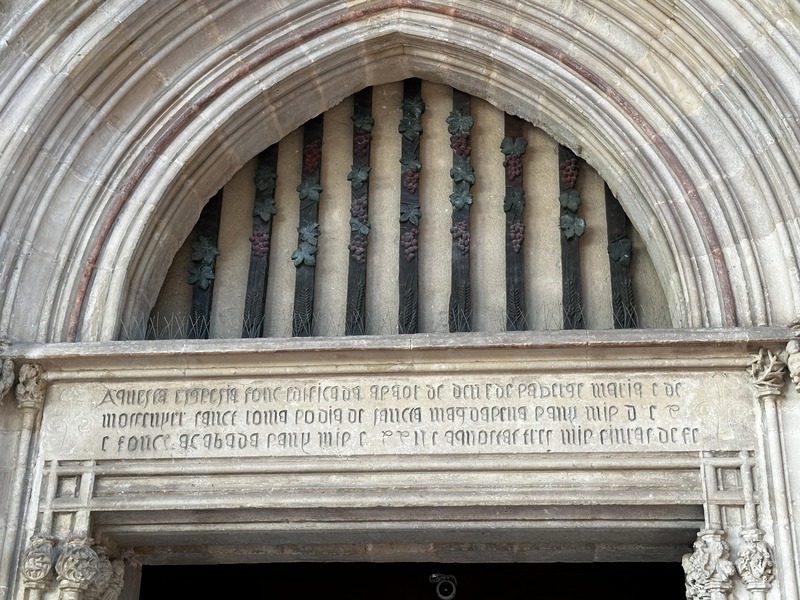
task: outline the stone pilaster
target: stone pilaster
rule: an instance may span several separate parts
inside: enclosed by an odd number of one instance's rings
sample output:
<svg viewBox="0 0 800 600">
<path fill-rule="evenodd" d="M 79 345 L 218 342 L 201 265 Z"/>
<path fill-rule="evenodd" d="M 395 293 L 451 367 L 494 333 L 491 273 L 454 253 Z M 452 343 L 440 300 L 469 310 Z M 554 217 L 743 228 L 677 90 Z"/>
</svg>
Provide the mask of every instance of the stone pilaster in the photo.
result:
<svg viewBox="0 0 800 600">
<path fill-rule="evenodd" d="M 726 600 L 733 586 L 732 578 L 735 573 L 734 564 L 729 560 L 730 554 L 730 547 L 727 541 L 725 532 L 721 530 L 708 529 L 698 532 L 698 538 L 693 547 L 693 552 L 683 556 L 682 564 L 686 577 L 686 600 Z"/>
<path fill-rule="evenodd" d="M 61 554 L 56 564 L 60 593 L 59 600 L 83 600 L 86 591 L 94 580 L 98 577 L 101 568 L 99 555 L 91 548 L 92 539 L 83 537 L 73 537 L 66 540 Z"/>
</svg>

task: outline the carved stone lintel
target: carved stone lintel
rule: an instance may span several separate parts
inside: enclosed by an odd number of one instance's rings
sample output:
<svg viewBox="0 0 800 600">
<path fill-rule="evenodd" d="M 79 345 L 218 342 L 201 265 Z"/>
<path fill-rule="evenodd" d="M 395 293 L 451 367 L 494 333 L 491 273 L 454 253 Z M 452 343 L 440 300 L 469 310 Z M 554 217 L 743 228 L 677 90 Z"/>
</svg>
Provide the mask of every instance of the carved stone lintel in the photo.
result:
<svg viewBox="0 0 800 600">
<path fill-rule="evenodd" d="M 756 395 L 760 398 L 767 396 L 780 396 L 783 391 L 784 382 L 786 371 L 786 364 L 775 354 L 771 350 L 760 349 L 758 355 L 753 355 L 750 367 L 751 381 L 756 388 Z"/>
<path fill-rule="evenodd" d="M 768 591 L 774 578 L 774 563 L 771 550 L 763 538 L 764 532 L 759 529 L 747 529 L 742 531 L 742 540 L 735 563 L 738 572 L 748 590 L 753 591 Z"/>
<path fill-rule="evenodd" d="M 81 600 L 83 591 L 87 589 L 100 572 L 100 560 L 97 554 L 91 547 L 92 538 L 73 537 L 66 540 L 61 555 L 56 564 L 56 571 L 58 575 L 59 587 L 61 591 L 61 600 Z"/>
<path fill-rule="evenodd" d="M 14 362 L 10 359 L 0 359 L 0 406 L 3 406 L 3 399 L 13 386 L 15 377 L 14 376 Z"/>
<path fill-rule="evenodd" d="M 682 556 L 682 564 L 686 577 L 685 583 L 687 600 L 725 600 L 732 588 L 732 577 L 735 572 L 734 564 L 729 560 L 730 548 L 725 538 L 725 532 L 720 530 L 701 530 L 695 543 L 693 553 Z"/>
<path fill-rule="evenodd" d="M 35 589 L 45 589 L 54 578 L 54 563 L 57 552 L 55 548 L 56 539 L 40 534 L 32 535 L 27 549 L 21 560 L 20 571 L 25 587 Z"/>
<path fill-rule="evenodd" d="M 18 382 L 16 389 L 16 394 L 18 406 L 20 410 L 32 410 L 38 412 L 43 406 L 45 391 L 45 384 L 42 376 L 44 371 L 41 366 L 37 364 L 27 363 L 20 366 Z"/>
</svg>

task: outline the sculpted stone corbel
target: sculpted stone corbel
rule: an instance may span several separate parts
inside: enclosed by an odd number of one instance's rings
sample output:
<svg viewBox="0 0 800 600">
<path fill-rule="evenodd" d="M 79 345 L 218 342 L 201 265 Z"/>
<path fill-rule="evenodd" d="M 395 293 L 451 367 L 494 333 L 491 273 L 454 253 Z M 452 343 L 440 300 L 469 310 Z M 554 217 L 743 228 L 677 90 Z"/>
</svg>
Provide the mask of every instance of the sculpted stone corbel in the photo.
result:
<svg viewBox="0 0 800 600">
<path fill-rule="evenodd" d="M 55 538 L 39 534 L 31 537 L 26 551 L 21 560 L 20 571 L 24 585 L 29 589 L 45 590 L 54 578 L 54 565 L 57 554 Z"/>
<path fill-rule="evenodd" d="M 40 411 L 44 403 L 45 391 L 45 383 L 43 377 L 43 369 L 39 364 L 27 363 L 20 366 L 18 381 L 16 389 L 16 394 L 18 406 L 20 410 L 27 410 L 36 413 Z"/>
<path fill-rule="evenodd" d="M 734 564 L 729 560 L 730 554 L 730 548 L 725 537 L 725 532 L 721 530 L 701 530 L 698 534 L 698 539 L 694 544 L 692 553 L 684 555 L 682 559 L 682 565 L 686 576 L 685 583 L 687 600 L 726 600 L 733 586 L 732 578 L 735 572 Z"/>
<path fill-rule="evenodd" d="M 774 563 L 771 550 L 763 538 L 765 533 L 759 529 L 746 529 L 741 532 L 742 540 L 735 563 L 737 571 L 745 585 L 754 597 L 761 597 L 769 590 L 774 579 Z"/>
<path fill-rule="evenodd" d="M 788 343 L 786 349 L 786 362 L 792 381 L 795 385 L 796 390 L 800 393 L 800 319 L 789 325 L 794 337 Z"/>
<path fill-rule="evenodd" d="M 12 360 L 5 357 L 4 359 L 0 359 L 0 406 L 3 406 L 3 400 L 11 389 L 15 381 L 14 368 L 14 364 Z"/>
<path fill-rule="evenodd" d="M 775 354 L 770 350 L 766 350 L 761 348 L 758 355 L 753 355 L 750 367 L 751 381 L 756 388 L 756 395 L 760 398 L 767 396 L 777 397 L 782 395 L 784 385 L 786 370 L 786 365 L 777 354 Z"/>
<path fill-rule="evenodd" d="M 60 595 L 60 600 L 82 600 L 85 591 L 98 575 L 100 570 L 100 559 L 95 551 L 91 548 L 92 539 L 83 537 L 71 537 L 66 540 L 61 554 L 56 564 L 56 571 L 58 576 Z"/>
</svg>

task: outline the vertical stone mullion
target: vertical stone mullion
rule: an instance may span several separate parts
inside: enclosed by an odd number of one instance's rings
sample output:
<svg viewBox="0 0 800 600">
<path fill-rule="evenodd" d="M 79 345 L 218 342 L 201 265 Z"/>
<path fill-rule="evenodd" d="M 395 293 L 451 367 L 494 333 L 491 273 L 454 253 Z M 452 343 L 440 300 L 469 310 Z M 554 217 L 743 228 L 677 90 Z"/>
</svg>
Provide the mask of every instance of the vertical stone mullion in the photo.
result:
<svg viewBox="0 0 800 600">
<path fill-rule="evenodd" d="M 269 260 L 273 218 L 277 211 L 275 196 L 277 173 L 278 145 L 276 144 L 259 154 L 254 177 L 255 189 L 252 213 L 251 250 L 241 337 L 259 337 L 263 334 L 265 312 L 266 294 L 268 282 Z"/>
<path fill-rule="evenodd" d="M 578 191 L 575 187 L 578 175 L 578 159 L 569 148 L 559 146 L 559 202 L 561 207 L 560 218 L 562 270 L 563 322 L 563 329 L 585 329 L 581 289 L 579 240 L 585 229 L 585 221 L 576 214 L 581 200 Z"/>
<path fill-rule="evenodd" d="M 352 168 L 348 178 L 351 183 L 351 205 L 348 282 L 347 291 L 347 309 L 345 331 L 346 335 L 363 335 L 366 331 L 367 249 L 370 227 L 368 211 L 369 207 L 369 184 L 371 139 L 374 122 L 372 115 L 372 88 L 366 88 L 355 95 L 353 111 L 353 145 Z"/>
<path fill-rule="evenodd" d="M 501 144 L 501 151 L 505 157 L 503 163 L 505 170 L 505 189 L 504 210 L 506 214 L 505 240 L 506 244 L 505 261 L 506 283 L 506 330 L 517 331 L 527 329 L 524 278 L 524 255 L 522 251 L 525 235 L 523 216 L 525 205 L 525 197 L 523 173 L 523 157 L 526 151 L 527 141 L 523 135 L 523 125 L 521 120 L 506 114 L 505 123 L 505 136 Z"/>
<path fill-rule="evenodd" d="M 613 321 L 611 300 L 612 294 L 609 266 L 607 255 L 608 242 L 605 191 L 604 181 L 599 174 L 581 159 L 578 159 L 579 178 L 576 185 L 580 195 L 580 208 L 581 218 L 589 225 L 580 239 L 581 296 L 585 327 L 589 329 L 613 329 Z"/>
<path fill-rule="evenodd" d="M 307 337 L 313 334 L 313 312 L 316 256 L 319 233 L 318 214 L 318 205 L 321 192 L 320 175 L 323 117 L 321 115 L 305 123 L 303 134 L 302 172 L 301 181 L 297 188 L 299 199 L 298 247 L 293 253 L 291 258 L 297 270 L 296 275 L 292 335 L 296 337 Z"/>
<path fill-rule="evenodd" d="M 207 339 L 210 334 L 210 323 L 215 274 L 215 262 L 219 252 L 217 246 L 222 197 L 222 189 L 215 196 L 211 198 L 203 209 L 198 224 L 198 238 L 192 245 L 192 260 L 193 264 L 189 271 L 189 282 L 193 287 L 187 335 L 188 339 Z"/>
<path fill-rule="evenodd" d="M 470 236 L 469 220 L 472 201 L 470 189 L 475 182 L 475 175 L 471 163 L 471 143 L 470 134 L 473 124 L 470 108 L 470 96 L 457 90 L 453 90 L 453 109 L 447 119 L 450 144 L 453 154 L 450 176 L 453 182 L 450 200 L 453 208 L 452 215 L 451 284 L 449 310 L 449 328 L 451 332 L 471 331 Z"/>
<path fill-rule="evenodd" d="M 606 184 L 604 188 L 608 239 L 608 250 L 612 298 L 613 328 L 636 328 L 637 324 L 633 291 L 633 284 L 630 269 L 632 254 L 632 242 L 628 234 L 629 223 L 627 217 L 618 201 Z"/>
<path fill-rule="evenodd" d="M 422 166 L 420 160 L 420 137 L 422 133 L 421 116 L 425 109 L 421 94 L 421 82 L 417 79 L 405 80 L 403 95 L 403 113 L 398 130 L 402 134 L 400 224 L 400 246 L 399 253 L 400 271 L 399 290 L 400 304 L 398 318 L 398 333 L 414 333 L 418 332 L 419 308 L 418 253 L 419 224 L 421 216 L 419 201 L 419 179 Z"/>
</svg>

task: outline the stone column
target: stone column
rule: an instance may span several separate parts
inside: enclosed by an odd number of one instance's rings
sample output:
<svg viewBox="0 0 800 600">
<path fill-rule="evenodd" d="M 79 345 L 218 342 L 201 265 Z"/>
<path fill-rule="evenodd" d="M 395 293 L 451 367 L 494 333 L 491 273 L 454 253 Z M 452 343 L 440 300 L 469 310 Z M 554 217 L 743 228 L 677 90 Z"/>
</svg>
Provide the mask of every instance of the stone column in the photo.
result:
<svg viewBox="0 0 800 600">
<path fill-rule="evenodd" d="M 697 540 L 694 544 L 692 553 L 683 556 L 682 564 L 686 577 L 686 600 L 726 600 L 733 586 L 732 576 L 735 572 L 734 564 L 729 560 L 730 554 L 730 548 L 724 530 L 710 529 L 705 529 L 698 532 Z"/>
<path fill-rule="evenodd" d="M 16 559 L 18 548 L 21 543 L 18 539 L 20 528 L 20 517 L 22 510 L 22 504 L 27 496 L 25 489 L 31 438 L 43 406 L 45 394 L 45 386 L 42 366 L 35 364 L 26 363 L 20 367 L 16 393 L 17 405 L 23 416 L 23 421 L 13 470 L 10 493 L 8 497 L 12 499 L 8 512 L 8 519 L 0 559 L 0 600 L 6 597 L 7 593 L 14 585 L 13 569 L 17 563 Z M 3 390 L 9 389 L 13 382 L 13 363 L 8 359 L 4 359 L 2 364 Z"/>
<path fill-rule="evenodd" d="M 61 554 L 56 564 L 56 571 L 58 576 L 59 600 L 84 600 L 85 592 L 100 574 L 101 570 L 101 562 L 99 556 L 91 547 L 92 539 L 90 538 L 76 536 L 67 539 Z"/>
<path fill-rule="evenodd" d="M 774 533 L 784 598 L 798 598 L 788 499 L 788 492 L 783 468 L 785 464 L 778 411 L 778 401 L 782 398 L 785 382 L 786 366 L 782 360 L 771 351 L 762 349 L 753 358 L 750 369 L 751 380 L 756 389 L 756 397 L 762 403 L 764 418 L 767 475 L 771 498 L 774 508 Z M 750 537 L 757 538 L 757 534 L 753 532 Z M 748 586 L 751 591 L 760 591 Z"/>
</svg>

